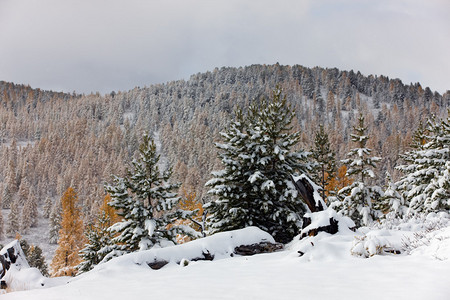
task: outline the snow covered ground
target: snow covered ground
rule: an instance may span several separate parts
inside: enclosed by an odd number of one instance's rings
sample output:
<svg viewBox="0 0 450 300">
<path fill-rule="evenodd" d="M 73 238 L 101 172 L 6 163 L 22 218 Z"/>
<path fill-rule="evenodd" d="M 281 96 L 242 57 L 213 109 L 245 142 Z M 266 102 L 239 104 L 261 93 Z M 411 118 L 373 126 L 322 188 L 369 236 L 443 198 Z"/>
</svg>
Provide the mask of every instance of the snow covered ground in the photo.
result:
<svg viewBox="0 0 450 300">
<path fill-rule="evenodd" d="M 265 233 L 254 228 L 217 235 L 178 246 L 141 252 L 123 256 L 101 265 L 87 273 L 71 279 L 69 283 L 54 287 L 17 292 L 1 295 L 1 299 L 27 300 L 38 299 L 138 299 L 142 298 L 163 299 L 425 299 L 450 299 L 450 229 L 448 219 L 437 221 L 427 220 L 428 225 L 415 221 L 406 224 L 371 230 L 364 228 L 357 232 L 343 231 L 335 235 L 321 233 L 317 236 L 294 241 L 287 245 L 285 250 L 269 254 L 230 257 L 230 251 L 237 245 L 271 239 Z M 206 249 L 217 257 L 212 261 L 192 261 L 186 266 L 177 265 L 181 258 L 193 258 Z M 156 257 L 172 261 L 160 270 L 152 270 L 145 264 Z M 410 244 L 409 251 L 397 255 L 382 252 L 398 248 L 406 242 Z"/>
</svg>

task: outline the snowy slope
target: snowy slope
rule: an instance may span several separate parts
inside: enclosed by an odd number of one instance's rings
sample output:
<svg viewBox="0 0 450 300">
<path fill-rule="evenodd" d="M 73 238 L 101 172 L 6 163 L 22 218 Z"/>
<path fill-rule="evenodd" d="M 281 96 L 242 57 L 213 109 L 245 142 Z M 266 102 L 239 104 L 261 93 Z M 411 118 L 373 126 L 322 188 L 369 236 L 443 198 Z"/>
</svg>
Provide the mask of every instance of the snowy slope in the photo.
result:
<svg viewBox="0 0 450 300">
<path fill-rule="evenodd" d="M 351 254 L 352 247 L 364 238 L 368 244 L 383 240 L 395 248 L 405 235 L 411 237 L 420 226 L 410 226 L 406 229 L 363 230 L 355 233 L 347 231 L 332 235 L 324 233 L 288 244 L 286 250 L 269 254 L 262 254 L 249 257 L 230 257 L 228 250 L 242 242 L 253 243 L 269 237 L 263 233 L 254 229 L 214 236 L 179 246 L 136 253 L 118 258 L 99 266 L 90 272 L 72 279 L 69 284 L 51 288 L 10 293 L 1 296 L 1 299 L 27 300 L 38 299 L 136 299 L 142 298 L 163 299 L 377 299 L 447 299 L 450 292 L 450 263 L 449 259 L 450 239 L 450 228 L 447 223 L 445 227 L 422 234 L 426 241 L 412 250 L 410 255 L 404 254 L 397 255 L 393 254 L 377 255 L 367 258 Z M 223 253 L 213 261 L 190 262 L 185 268 L 175 263 L 181 257 L 194 255 L 206 248 L 215 253 Z M 152 270 L 144 263 L 153 257 L 166 257 L 173 257 L 173 262 L 159 270 Z M 301 257 L 298 251 L 304 252 Z"/>
</svg>

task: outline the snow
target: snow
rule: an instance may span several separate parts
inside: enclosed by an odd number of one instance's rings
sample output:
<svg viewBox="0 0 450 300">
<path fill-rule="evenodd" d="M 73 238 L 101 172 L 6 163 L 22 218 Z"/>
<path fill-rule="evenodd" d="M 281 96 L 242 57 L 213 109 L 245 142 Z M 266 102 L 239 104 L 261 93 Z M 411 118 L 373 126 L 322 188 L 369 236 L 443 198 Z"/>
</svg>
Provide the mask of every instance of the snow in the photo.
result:
<svg viewBox="0 0 450 300">
<path fill-rule="evenodd" d="M 26 300 L 41 299 L 51 300 L 56 299 L 140 299 L 146 294 L 155 299 L 298 299 L 388 299 L 447 299 L 450 288 L 446 279 L 450 277 L 450 229 L 448 220 L 436 215 L 425 220 L 430 224 L 439 218 L 442 228 L 425 232 L 426 242 L 412 250 L 410 256 L 406 253 L 398 254 L 383 253 L 363 258 L 364 256 L 352 255 L 352 248 L 361 240 L 371 241 L 371 245 L 361 245 L 374 248 L 381 243 L 388 243 L 392 248 L 400 247 L 402 239 L 424 228 L 423 221 L 413 220 L 391 229 L 362 227 L 358 232 L 342 231 L 334 235 L 321 232 L 317 236 L 293 240 L 283 251 L 246 257 L 229 256 L 235 245 L 254 243 L 271 238 L 268 234 L 254 227 L 236 231 L 222 233 L 177 246 L 150 250 L 125 255 L 98 266 L 91 271 L 71 279 L 69 283 L 50 288 L 2 294 L 2 299 Z M 152 270 L 145 264 L 156 257 L 166 259 L 171 262 L 160 270 Z M 189 261 L 206 250 L 216 255 L 214 261 Z"/>
</svg>

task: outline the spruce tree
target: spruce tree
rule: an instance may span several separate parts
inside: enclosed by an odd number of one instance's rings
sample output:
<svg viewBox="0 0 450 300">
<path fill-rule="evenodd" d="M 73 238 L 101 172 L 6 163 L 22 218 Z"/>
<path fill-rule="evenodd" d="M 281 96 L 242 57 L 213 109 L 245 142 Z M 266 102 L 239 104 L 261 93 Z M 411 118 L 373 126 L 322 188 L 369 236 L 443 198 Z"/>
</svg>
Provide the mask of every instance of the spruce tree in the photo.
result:
<svg viewBox="0 0 450 300">
<path fill-rule="evenodd" d="M 155 246 L 163 246 L 176 244 L 176 234 L 184 234 L 189 235 L 196 234 L 194 230 L 190 230 L 184 226 L 177 226 L 172 224 L 176 219 L 190 217 L 191 213 L 176 208 L 179 198 L 174 190 L 178 188 L 180 184 L 173 184 L 169 182 L 172 173 L 171 168 L 164 172 L 160 172 L 159 167 L 160 156 L 156 153 L 156 145 L 148 134 L 144 134 L 142 143 L 139 148 L 139 157 L 132 161 L 133 170 L 129 170 L 126 177 L 113 176 L 113 183 L 105 185 L 105 190 L 112 196 L 109 205 L 115 208 L 122 221 L 116 223 L 109 228 L 110 233 L 118 235 L 112 239 L 114 246 L 106 259 L 126 253 L 149 249 Z"/>
<path fill-rule="evenodd" d="M 450 160 L 450 115 L 447 119 L 437 120 L 433 117 L 427 122 L 426 136 L 423 140 L 426 142 L 417 146 L 417 142 L 413 141 L 412 150 L 405 153 L 402 157 L 406 163 L 397 167 L 404 175 L 398 182 L 399 189 L 402 191 L 403 196 L 409 204 L 409 213 L 416 214 L 443 211 L 449 211 L 450 207 L 448 183 L 448 163 Z M 420 135 L 417 132 L 415 136 Z"/>
<path fill-rule="evenodd" d="M 86 272 L 90 270 L 104 259 L 107 254 L 114 250 L 114 245 L 112 242 L 114 235 L 107 229 L 112 225 L 118 221 L 118 217 L 114 209 L 107 204 L 112 200 L 109 194 L 104 197 L 104 201 L 97 219 L 96 223 L 91 225 L 86 228 L 85 234 L 87 241 L 84 247 L 80 252 L 80 256 L 82 261 L 77 267 L 80 273 Z"/>
<path fill-rule="evenodd" d="M 41 274 L 45 276 L 49 276 L 48 269 L 47 265 L 45 261 L 45 257 L 43 255 L 42 250 L 39 246 L 32 245 L 29 249 L 27 255 L 27 260 L 29 264 L 30 267 L 34 267 L 40 270 Z"/>
<path fill-rule="evenodd" d="M 241 110 L 236 110 L 236 120 L 231 123 L 226 130 L 220 133 L 223 141 L 224 142 L 215 144 L 219 151 L 218 155 L 221 160 L 224 169 L 212 173 L 213 178 L 205 184 L 211 188 L 208 193 L 217 197 L 217 200 L 208 203 L 204 205 L 204 209 L 211 215 L 208 217 L 209 233 L 211 234 L 222 231 L 227 231 L 255 225 L 254 220 L 256 205 L 250 200 L 250 192 L 252 185 L 249 180 L 250 170 L 246 160 L 246 145 L 250 143 L 250 137 L 247 131 L 247 124 L 243 117 Z"/>
<path fill-rule="evenodd" d="M 348 168 L 346 176 L 352 176 L 356 180 L 349 186 L 345 187 L 338 192 L 338 196 L 344 200 L 332 203 L 342 214 L 350 217 L 358 227 L 364 225 L 369 225 L 373 220 L 378 219 L 382 213 L 374 208 L 382 195 L 382 191 L 380 187 L 376 186 L 371 186 L 368 182 L 368 180 L 375 177 L 373 170 L 382 158 L 370 156 L 372 150 L 366 147 L 368 137 L 366 134 L 367 128 L 364 123 L 364 118 L 361 114 L 358 118 L 358 124 L 353 127 L 354 132 L 351 136 L 351 140 L 355 143 L 357 147 L 351 150 L 347 155 L 349 158 L 342 161 Z"/>
<path fill-rule="evenodd" d="M 312 156 L 317 164 L 314 169 L 313 175 L 312 177 L 316 184 L 320 186 L 322 190 L 321 193 L 322 198 L 325 200 L 325 195 L 333 192 L 329 187 L 330 183 L 335 176 L 336 170 L 337 172 L 336 166 L 335 153 L 331 150 L 331 146 L 328 137 L 328 135 L 325 131 L 323 125 L 319 125 L 319 129 L 316 133 L 314 147 L 311 152 L 312 152 Z"/>
<path fill-rule="evenodd" d="M 376 210 L 377 209 L 383 213 L 385 218 L 389 219 L 393 219 L 395 218 L 400 219 L 407 214 L 407 206 L 405 205 L 405 201 L 398 189 L 397 183 L 393 182 L 390 173 L 386 171 L 386 180 L 387 184 L 382 197 L 380 199 L 374 206 Z"/>
<path fill-rule="evenodd" d="M 296 152 L 291 150 L 299 142 L 299 132 L 291 133 L 292 110 L 286 102 L 286 97 L 281 96 L 282 91 L 277 87 L 271 100 L 262 99 L 260 105 L 252 105 L 245 120 L 239 113 L 236 121 L 232 123 L 229 129 L 222 133 L 225 143 L 216 145 L 222 151 L 219 155 L 225 168 L 221 171 L 213 173 L 214 178 L 206 184 L 212 187 L 209 193 L 215 195 L 216 199 L 205 205 L 205 209 L 209 212 L 208 223 L 210 233 L 242 228 L 251 225 L 256 226 L 272 234 L 277 241 L 288 242 L 298 233 L 305 207 L 297 197 L 297 193 L 291 181 L 291 177 L 294 172 L 299 172 L 303 173 L 311 169 L 310 164 L 304 163 L 309 153 L 301 151 Z"/>
</svg>

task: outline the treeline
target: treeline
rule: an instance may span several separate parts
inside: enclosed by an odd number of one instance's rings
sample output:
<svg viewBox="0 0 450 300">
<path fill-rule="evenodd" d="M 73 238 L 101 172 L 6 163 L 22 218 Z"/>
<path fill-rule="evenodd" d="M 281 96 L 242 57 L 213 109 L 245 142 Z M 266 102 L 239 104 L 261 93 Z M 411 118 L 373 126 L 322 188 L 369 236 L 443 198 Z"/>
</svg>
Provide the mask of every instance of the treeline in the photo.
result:
<svg viewBox="0 0 450 300">
<path fill-rule="evenodd" d="M 103 95 L 98 94 L 82 95 L 50 92 L 10 83 L 0 82 L 0 163 L 4 166 L 0 171 L 0 189 L 3 208 L 22 207 L 34 198 L 40 211 L 39 216 L 49 217 L 53 214 L 53 223 L 57 225 L 61 208 L 60 197 L 70 186 L 77 191 L 86 225 L 94 220 L 104 197 L 103 183 L 110 180 L 111 174 L 124 176 L 127 162 L 137 155 L 141 135 L 147 131 L 154 134 L 156 144 L 162 154 L 161 167 L 173 165 L 173 180 L 181 182 L 184 189 L 193 192 L 203 202 L 210 201 L 204 187 L 212 171 L 221 167 L 214 144 L 219 138 L 219 132 L 226 128 L 235 115 L 235 107 L 242 107 L 244 111 L 255 101 L 259 103 L 263 97 L 269 98 L 277 83 L 282 88 L 294 113 L 292 123 L 293 129 L 300 132 L 298 148 L 312 149 L 317 128 L 322 124 L 330 140 L 330 147 L 335 152 L 337 161 L 342 160 L 350 149 L 352 127 L 360 113 L 364 116 L 368 134 L 373 137 L 367 142 L 374 154 L 382 158 L 378 165 L 376 183 L 382 186 L 385 182 L 384 172 L 389 171 L 394 179 L 400 178 L 401 173 L 393 167 L 399 164 L 399 154 L 406 151 L 419 124 L 433 114 L 443 118 L 450 103 L 450 93 L 441 95 L 417 84 L 405 85 L 400 80 L 379 76 L 364 76 L 358 72 L 319 68 L 307 68 L 300 66 L 255 65 L 241 68 L 224 68 L 194 75 L 187 81 L 177 81 Z M 21 209 L 15 209 L 17 216 L 4 216 L 4 225 L 1 232 L 13 237 L 17 232 L 24 233 L 33 224 Z M 34 205 L 27 211 L 34 211 Z"/>
<path fill-rule="evenodd" d="M 402 173 L 400 180 L 394 182 L 387 172 L 388 184 L 382 187 L 376 184 L 377 165 L 382 159 L 374 155 L 368 143 L 373 137 L 368 135 L 364 116 L 360 113 L 352 127 L 352 148 L 346 155 L 346 159 L 337 162 L 327 134 L 321 126 L 316 130 L 312 152 L 297 149 L 301 132 L 292 130 L 291 124 L 295 114 L 278 86 L 273 92 L 272 98 L 251 103 L 245 114 L 241 109 L 236 109 L 236 116 L 220 134 L 222 140 L 216 144 L 222 168 L 212 173 L 206 185 L 212 198 L 210 202 L 203 204 L 203 215 L 197 205 L 198 199 L 186 205 L 190 197 L 185 193 L 183 202 L 176 192 L 178 184 L 171 182 L 171 169 L 161 172 L 155 143 L 147 133 L 143 135 L 138 157 L 132 161 L 125 177 L 115 175 L 112 182 L 104 186 L 108 193 L 96 220 L 86 229 L 87 243 L 82 247 L 82 224 L 76 194 L 72 188 L 67 189 L 62 199 L 63 209 L 57 252 L 52 262 L 53 276 L 72 275 L 91 270 L 95 265 L 105 262 L 114 257 L 133 252 L 171 245 L 191 239 L 220 232 L 256 226 L 270 233 L 277 242 L 288 243 L 304 228 L 303 220 L 306 213 L 311 212 L 294 185 L 295 178 L 299 175 L 313 186 L 314 200 L 325 208 L 327 204 L 341 215 L 352 219 L 354 223 L 351 227 L 372 226 L 375 222 L 380 226 L 390 226 L 431 213 L 438 213 L 446 215 L 450 212 L 450 115 L 445 119 L 430 118 L 425 125 L 419 125 L 410 144 L 411 150 L 401 155 L 404 164 L 395 167 Z M 337 168 L 339 162 L 346 171 L 341 175 Z M 322 195 L 324 203 L 317 193 Z"/>
</svg>

